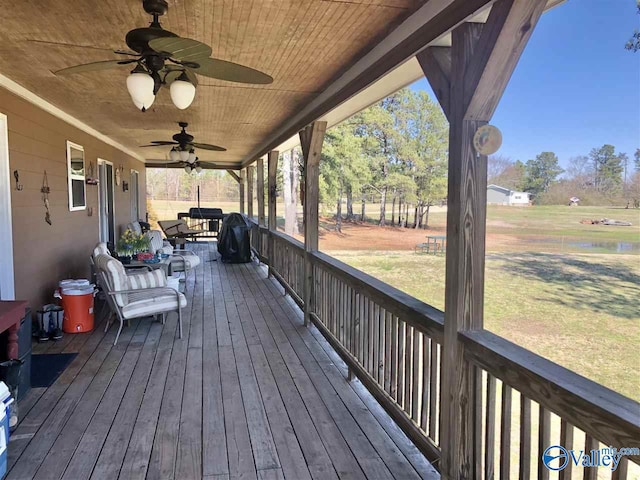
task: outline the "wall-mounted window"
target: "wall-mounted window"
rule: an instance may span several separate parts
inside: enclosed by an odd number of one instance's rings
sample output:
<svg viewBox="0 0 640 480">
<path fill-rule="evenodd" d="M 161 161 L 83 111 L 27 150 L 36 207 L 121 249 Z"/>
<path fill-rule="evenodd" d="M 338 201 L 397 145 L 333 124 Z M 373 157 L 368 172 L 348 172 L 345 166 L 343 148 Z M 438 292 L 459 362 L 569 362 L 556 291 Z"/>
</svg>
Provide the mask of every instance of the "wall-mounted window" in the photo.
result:
<svg viewBox="0 0 640 480">
<path fill-rule="evenodd" d="M 82 146 L 71 142 L 67 140 L 67 156 L 68 178 L 69 207 L 69 211 L 84 210 L 86 207 L 85 172 L 84 150 Z"/>
</svg>

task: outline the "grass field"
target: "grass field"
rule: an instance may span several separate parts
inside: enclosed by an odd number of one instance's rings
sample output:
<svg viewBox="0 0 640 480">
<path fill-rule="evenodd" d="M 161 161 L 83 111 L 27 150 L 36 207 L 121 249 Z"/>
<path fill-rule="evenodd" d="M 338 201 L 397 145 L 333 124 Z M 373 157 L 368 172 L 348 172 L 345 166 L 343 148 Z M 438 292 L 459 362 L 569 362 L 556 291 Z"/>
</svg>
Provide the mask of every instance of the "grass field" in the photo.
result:
<svg viewBox="0 0 640 480">
<path fill-rule="evenodd" d="M 485 324 L 486 328 L 560 364 L 630 397 L 640 401 L 640 355 L 637 348 L 640 336 L 640 211 L 617 208 L 552 206 L 523 208 L 490 206 L 487 213 L 487 246 L 485 300 Z M 320 245 L 322 250 L 440 309 L 444 307 L 445 257 L 414 253 L 412 248 L 428 234 L 444 234 L 446 230 L 446 208 L 438 207 L 431 213 L 430 230 L 401 229 L 397 227 L 380 227 L 369 224 L 344 224 L 342 233 L 334 232 L 332 218 L 323 218 Z M 152 204 L 159 218 L 176 218 L 176 214 L 193 206 L 190 202 L 173 202 L 159 201 Z M 632 222 L 632 227 L 622 227 L 582 224 L 580 220 L 610 218 Z M 237 202 L 216 202 L 206 206 L 219 206 L 225 211 L 237 211 Z"/>
</svg>

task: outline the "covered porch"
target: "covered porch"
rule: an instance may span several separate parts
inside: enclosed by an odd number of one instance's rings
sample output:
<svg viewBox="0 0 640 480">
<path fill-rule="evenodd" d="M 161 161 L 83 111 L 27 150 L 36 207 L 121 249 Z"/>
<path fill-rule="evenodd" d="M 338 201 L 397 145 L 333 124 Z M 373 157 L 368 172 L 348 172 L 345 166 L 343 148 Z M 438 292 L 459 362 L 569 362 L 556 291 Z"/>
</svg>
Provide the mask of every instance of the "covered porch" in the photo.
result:
<svg viewBox="0 0 640 480">
<path fill-rule="evenodd" d="M 183 310 L 184 336 L 177 338 L 177 315 L 170 315 L 165 325 L 148 318 L 133 321 L 123 332 L 116 347 L 112 346 L 115 327 L 105 333 L 102 322 L 93 332 L 66 337 L 61 343 L 37 345 L 35 353 L 78 352 L 78 356 L 51 388 L 33 389 L 21 404 L 21 421 L 10 442 L 8 479 L 31 478 L 121 478 L 178 479 L 275 478 L 316 479 L 343 478 L 438 478 L 436 471 L 360 382 L 346 381 L 346 366 L 316 328 L 304 328 L 301 312 L 263 265 L 212 262 L 214 244 L 192 245 L 203 261 L 187 285 L 188 307 Z"/>
</svg>

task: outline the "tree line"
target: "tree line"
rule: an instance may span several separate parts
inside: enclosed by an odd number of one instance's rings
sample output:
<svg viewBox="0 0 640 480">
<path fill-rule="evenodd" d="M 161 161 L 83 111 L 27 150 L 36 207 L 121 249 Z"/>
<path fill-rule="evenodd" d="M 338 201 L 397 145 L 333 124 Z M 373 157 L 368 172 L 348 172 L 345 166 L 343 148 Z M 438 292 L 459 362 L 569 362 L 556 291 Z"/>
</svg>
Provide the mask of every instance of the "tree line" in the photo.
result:
<svg viewBox="0 0 640 480">
<path fill-rule="evenodd" d="M 583 204 L 598 205 L 613 204 L 640 207 L 640 148 L 635 151 L 632 161 L 627 153 L 617 152 L 613 145 L 606 144 L 594 148 L 586 155 L 577 156 L 570 159 L 566 170 L 560 167 L 558 157 L 552 152 L 543 152 L 525 163 L 519 160 L 514 161 L 502 156 L 493 156 L 488 159 L 488 182 L 514 190 L 532 193 L 535 204 L 566 204 L 570 197 L 578 197 Z"/>
</svg>

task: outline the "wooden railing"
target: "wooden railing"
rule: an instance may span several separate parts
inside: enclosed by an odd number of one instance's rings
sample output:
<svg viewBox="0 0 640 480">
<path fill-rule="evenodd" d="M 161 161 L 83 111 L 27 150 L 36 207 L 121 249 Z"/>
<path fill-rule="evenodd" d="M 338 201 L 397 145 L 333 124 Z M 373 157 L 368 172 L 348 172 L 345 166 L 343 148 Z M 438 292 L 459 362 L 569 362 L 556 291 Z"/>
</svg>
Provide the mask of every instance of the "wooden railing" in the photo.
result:
<svg viewBox="0 0 640 480">
<path fill-rule="evenodd" d="M 548 479 L 550 471 L 538 461 L 549 446 L 560 445 L 567 449 L 587 452 L 604 447 L 640 448 L 640 404 L 487 331 L 464 332 L 460 338 L 464 345 L 465 357 L 474 367 L 475 396 L 473 404 L 475 458 L 476 478 L 535 478 Z M 640 462 L 640 456 L 622 457 L 620 465 L 606 477 L 598 476 L 598 468 L 584 468 L 584 479 L 604 478 L 627 479 L 628 461 Z M 559 474 L 560 479 L 571 479 L 575 466 L 570 458 L 566 466 Z M 559 453 L 554 449 L 552 456 Z"/>
<path fill-rule="evenodd" d="M 254 252 L 261 262 L 267 263 L 268 259 L 267 251 L 268 239 L 268 231 L 267 227 L 261 226 L 253 219 L 249 218 L 251 225 L 252 223 L 251 234 L 251 245 Z"/>
<path fill-rule="evenodd" d="M 303 307 L 305 256 L 304 245 L 299 241 L 295 239 L 278 232 L 270 232 L 269 241 L 273 241 L 273 252 L 274 258 L 268 262 L 273 276 L 281 283 L 287 292 L 301 308 Z"/>
<path fill-rule="evenodd" d="M 589 380 L 485 330 L 460 333 L 458 339 L 464 347 L 465 359 L 474 369 L 474 397 L 471 402 L 473 425 L 468 434 L 473 435 L 474 461 L 470 477 L 480 479 L 549 478 L 549 471 L 541 462 L 543 451 L 551 445 L 560 445 L 567 449 L 590 451 L 601 447 L 640 448 L 640 404 Z M 312 265 L 311 319 L 348 366 L 427 457 L 437 468 L 440 455 L 440 414 L 442 366 L 444 326 L 444 313 L 378 280 L 323 253 L 313 252 L 307 256 Z M 269 232 L 261 226 L 258 252 L 267 252 L 264 231 L 274 244 L 274 258 L 270 266 L 271 272 L 302 309 L 303 305 L 305 251 L 302 243 L 277 232 Z M 623 457 L 618 468 L 609 474 L 611 479 L 627 479 L 629 470 L 637 468 L 640 456 Z M 571 463 L 554 478 L 569 479 L 576 468 Z M 596 480 L 599 469 L 584 467 L 583 478 Z"/>
</svg>

